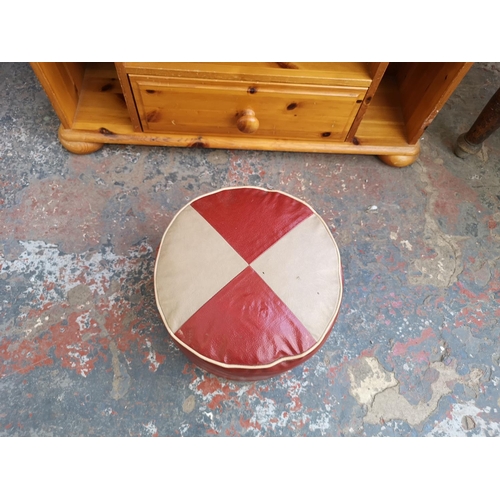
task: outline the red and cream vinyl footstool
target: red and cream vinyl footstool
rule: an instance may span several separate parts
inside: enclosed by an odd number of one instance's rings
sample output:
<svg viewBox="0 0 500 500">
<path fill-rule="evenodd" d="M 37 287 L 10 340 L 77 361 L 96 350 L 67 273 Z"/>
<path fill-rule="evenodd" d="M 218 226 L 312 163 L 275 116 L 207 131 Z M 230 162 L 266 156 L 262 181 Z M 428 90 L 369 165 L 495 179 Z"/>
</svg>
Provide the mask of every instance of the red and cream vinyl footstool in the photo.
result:
<svg viewBox="0 0 500 500">
<path fill-rule="evenodd" d="M 159 247 L 154 276 L 156 300 L 161 316 L 173 340 L 193 363 L 213 374 L 235 380 L 260 380 L 281 374 L 310 358 L 325 342 L 338 314 L 342 296 L 342 274 L 339 250 L 327 226 L 318 214 L 307 204 L 282 192 L 250 187 L 224 189 L 199 197 L 180 210 L 166 230 Z"/>
</svg>

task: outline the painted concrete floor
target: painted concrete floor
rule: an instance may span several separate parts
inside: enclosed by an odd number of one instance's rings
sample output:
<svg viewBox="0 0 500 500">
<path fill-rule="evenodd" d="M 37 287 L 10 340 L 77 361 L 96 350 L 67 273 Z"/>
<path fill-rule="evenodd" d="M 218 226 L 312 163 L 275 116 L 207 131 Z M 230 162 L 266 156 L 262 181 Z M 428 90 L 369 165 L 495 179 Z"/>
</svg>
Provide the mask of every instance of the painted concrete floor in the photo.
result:
<svg viewBox="0 0 500 500">
<path fill-rule="evenodd" d="M 266 152 L 107 146 L 95 154 L 76 157 L 62 148 L 57 139 L 57 118 L 28 64 L 0 64 L 0 436 L 500 436 L 500 133 L 489 138 L 480 154 L 463 161 L 451 152 L 457 135 L 467 130 L 500 83 L 500 64 L 475 64 L 422 139 L 422 153 L 416 164 L 404 169 L 389 168 L 374 157 Z M 161 236 L 175 213 L 191 199 L 222 187 L 248 185 L 282 190 L 311 204 L 327 222 L 340 248 L 345 276 L 345 294 L 337 323 L 324 347 L 310 361 L 279 377 L 258 383 L 233 383 L 210 375 L 192 365 L 170 341 L 156 308 L 153 290 L 154 258 Z"/>
</svg>

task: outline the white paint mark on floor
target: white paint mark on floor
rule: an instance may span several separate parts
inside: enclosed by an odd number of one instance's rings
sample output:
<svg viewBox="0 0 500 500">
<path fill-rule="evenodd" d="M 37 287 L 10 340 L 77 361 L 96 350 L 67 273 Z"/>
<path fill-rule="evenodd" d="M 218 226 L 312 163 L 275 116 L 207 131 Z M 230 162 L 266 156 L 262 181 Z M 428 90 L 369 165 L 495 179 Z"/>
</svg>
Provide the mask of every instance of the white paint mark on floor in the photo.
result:
<svg viewBox="0 0 500 500">
<path fill-rule="evenodd" d="M 476 406 L 472 400 L 464 403 L 459 403 L 453 404 L 450 413 L 450 417 L 438 423 L 427 436 L 438 436 L 461 437 L 465 436 L 471 431 L 467 431 L 463 425 L 463 421 L 464 417 L 472 418 L 475 425 L 472 430 L 474 435 L 487 436 L 498 436 L 500 433 L 500 422 L 496 421 L 492 421 L 488 419 L 488 415 L 492 409 L 488 407 L 481 409 Z"/>
<path fill-rule="evenodd" d="M 375 357 L 365 357 L 360 359 L 354 364 L 348 368 L 349 377 L 351 382 L 350 392 L 360 404 L 367 405 L 371 405 L 375 396 L 381 392 L 391 387 L 399 385 L 393 374 L 386 371 Z"/>
</svg>

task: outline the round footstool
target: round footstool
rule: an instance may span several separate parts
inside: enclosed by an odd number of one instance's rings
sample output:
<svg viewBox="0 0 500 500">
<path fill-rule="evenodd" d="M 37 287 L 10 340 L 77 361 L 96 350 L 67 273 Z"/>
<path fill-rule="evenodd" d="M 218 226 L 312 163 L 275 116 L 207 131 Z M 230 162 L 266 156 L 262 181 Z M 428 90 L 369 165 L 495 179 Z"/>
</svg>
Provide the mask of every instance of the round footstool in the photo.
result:
<svg viewBox="0 0 500 500">
<path fill-rule="evenodd" d="M 154 278 L 157 305 L 167 329 L 174 341 L 190 360 L 203 369 L 216 375 L 235 380 L 260 380 L 281 374 L 310 358 L 325 342 L 337 316 L 342 296 L 342 272 L 338 248 L 327 226 L 318 214 L 307 204 L 282 192 L 250 187 L 225 189 L 197 198 L 178 212 L 164 233 L 157 255 Z"/>
</svg>

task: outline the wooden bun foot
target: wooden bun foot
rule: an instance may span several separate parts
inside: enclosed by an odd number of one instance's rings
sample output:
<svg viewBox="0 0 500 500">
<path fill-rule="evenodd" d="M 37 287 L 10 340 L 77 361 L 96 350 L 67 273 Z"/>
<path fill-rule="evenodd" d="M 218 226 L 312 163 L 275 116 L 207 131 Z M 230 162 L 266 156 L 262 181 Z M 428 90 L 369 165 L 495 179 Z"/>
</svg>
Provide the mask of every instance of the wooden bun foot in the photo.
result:
<svg viewBox="0 0 500 500">
<path fill-rule="evenodd" d="M 59 127 L 58 134 L 59 140 L 63 147 L 72 153 L 77 154 L 89 154 L 95 152 L 99 150 L 103 147 L 103 143 L 99 143 L 77 142 L 65 139 L 64 136 L 65 130 L 62 125 Z"/>
<path fill-rule="evenodd" d="M 379 155 L 379 159 L 387 165 L 394 167 L 405 167 L 410 165 L 415 162 L 419 155 L 418 153 L 411 155 Z"/>
</svg>

